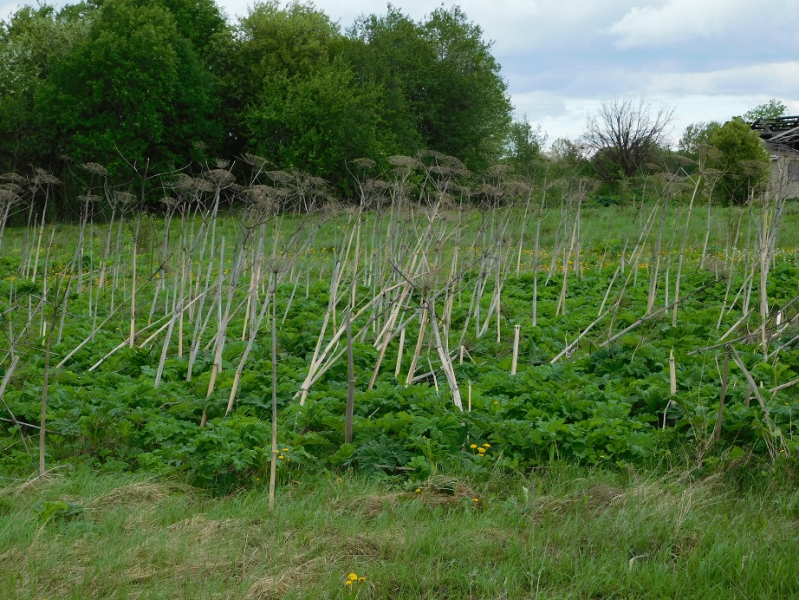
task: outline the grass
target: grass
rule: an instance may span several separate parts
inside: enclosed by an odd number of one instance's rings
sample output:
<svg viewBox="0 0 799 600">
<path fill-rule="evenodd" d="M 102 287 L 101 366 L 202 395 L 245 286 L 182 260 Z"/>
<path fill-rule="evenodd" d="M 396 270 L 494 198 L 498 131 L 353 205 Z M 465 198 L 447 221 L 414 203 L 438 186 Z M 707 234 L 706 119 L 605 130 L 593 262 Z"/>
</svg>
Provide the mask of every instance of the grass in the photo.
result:
<svg viewBox="0 0 799 600">
<path fill-rule="evenodd" d="M 85 470 L 28 486 L 7 485 L 0 496 L 0 582 L 7 598 L 715 598 L 786 598 L 799 596 L 799 490 L 773 477 L 745 485 L 724 473 L 694 481 L 682 472 L 656 478 L 636 472 L 593 470 L 555 464 L 528 475 L 496 478 L 480 483 L 437 476 L 418 486 L 348 475 L 301 478 L 280 490 L 275 515 L 268 515 L 266 491 L 256 489 L 217 499 L 184 485 L 131 475 L 99 475 Z M 64 501 L 85 509 L 73 517 L 43 517 L 44 502 Z M 345 586 L 349 572 L 366 579 Z"/>
</svg>

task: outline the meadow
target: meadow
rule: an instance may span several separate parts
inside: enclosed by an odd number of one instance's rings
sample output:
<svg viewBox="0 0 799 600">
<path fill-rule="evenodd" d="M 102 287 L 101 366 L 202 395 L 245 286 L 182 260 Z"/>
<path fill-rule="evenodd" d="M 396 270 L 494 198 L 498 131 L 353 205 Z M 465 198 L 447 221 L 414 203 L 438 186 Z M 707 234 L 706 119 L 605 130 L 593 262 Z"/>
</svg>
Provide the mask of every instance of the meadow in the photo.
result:
<svg viewBox="0 0 799 600">
<path fill-rule="evenodd" d="M 623 206 L 598 206 L 577 185 L 547 199 L 520 190 L 517 202 L 487 202 L 480 209 L 447 199 L 411 203 L 399 193 L 371 206 L 286 211 L 269 191 L 252 188 L 248 205 L 229 209 L 222 200 L 223 171 L 199 201 L 168 199 L 158 217 L 139 211 L 121 194 L 99 220 L 88 196 L 78 224 L 52 224 L 31 210 L 26 225 L 5 228 L 0 239 L 1 429 L 0 553 L 5 588 L 18 597 L 352 597 L 375 598 L 659 597 L 791 597 L 799 593 L 796 577 L 799 504 L 796 485 L 798 387 L 799 206 L 766 198 L 743 207 L 701 206 L 695 190 L 676 199 L 667 192 Z"/>
</svg>

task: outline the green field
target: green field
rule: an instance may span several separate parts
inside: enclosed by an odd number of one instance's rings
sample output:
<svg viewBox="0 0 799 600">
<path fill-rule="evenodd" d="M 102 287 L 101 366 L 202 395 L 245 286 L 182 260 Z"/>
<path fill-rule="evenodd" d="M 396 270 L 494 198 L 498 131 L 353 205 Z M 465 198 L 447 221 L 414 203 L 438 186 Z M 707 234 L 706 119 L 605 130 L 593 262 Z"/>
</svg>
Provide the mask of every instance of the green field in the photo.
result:
<svg viewBox="0 0 799 600">
<path fill-rule="evenodd" d="M 793 597 L 799 595 L 798 439 L 794 417 L 799 413 L 799 303 L 799 208 L 792 203 L 710 209 L 683 203 L 597 207 L 563 196 L 542 210 L 528 205 L 481 211 L 410 204 L 362 213 L 354 209 L 305 215 L 275 214 L 256 205 L 214 217 L 213 207 L 184 208 L 158 218 L 131 212 L 112 222 L 8 227 L 0 245 L 0 376 L 4 377 L 0 422 L 0 561 L 9 597 L 243 597 L 481 598 Z M 349 572 L 367 579 L 346 585 Z"/>
</svg>

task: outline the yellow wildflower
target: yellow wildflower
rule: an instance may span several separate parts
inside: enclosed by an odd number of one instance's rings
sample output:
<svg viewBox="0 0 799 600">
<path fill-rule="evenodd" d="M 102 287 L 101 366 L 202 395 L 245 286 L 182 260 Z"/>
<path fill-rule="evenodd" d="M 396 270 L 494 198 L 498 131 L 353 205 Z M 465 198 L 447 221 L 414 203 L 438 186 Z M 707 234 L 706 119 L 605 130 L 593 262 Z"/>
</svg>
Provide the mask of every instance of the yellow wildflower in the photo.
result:
<svg viewBox="0 0 799 600">
<path fill-rule="evenodd" d="M 470 447 L 472 449 L 476 449 L 477 447 L 477 445 L 475 444 L 471 444 Z"/>
<path fill-rule="evenodd" d="M 348 575 L 348 579 L 351 581 L 355 581 L 359 578 L 358 577 L 356 573 L 351 573 Z"/>
</svg>

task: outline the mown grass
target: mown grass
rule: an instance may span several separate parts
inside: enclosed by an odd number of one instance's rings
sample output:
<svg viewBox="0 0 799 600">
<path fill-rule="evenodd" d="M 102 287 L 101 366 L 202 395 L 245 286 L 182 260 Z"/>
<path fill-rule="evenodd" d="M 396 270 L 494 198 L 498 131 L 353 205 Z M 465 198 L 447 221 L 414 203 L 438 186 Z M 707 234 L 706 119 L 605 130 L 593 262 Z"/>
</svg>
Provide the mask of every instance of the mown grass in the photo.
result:
<svg viewBox="0 0 799 600">
<path fill-rule="evenodd" d="M 755 482 L 745 484 L 725 473 L 696 480 L 677 472 L 657 478 L 633 471 L 592 470 L 555 464 L 526 476 L 500 477 L 478 483 L 438 476 L 420 485 L 332 474 L 297 480 L 279 490 L 275 514 L 268 513 L 266 493 L 258 488 L 218 499 L 182 484 L 130 475 L 99 475 L 86 470 L 31 485 L 7 484 L 0 497 L 0 595 L 9 598 L 680 598 L 790 598 L 799 596 L 799 491 L 790 477 L 746 475 Z M 43 522 L 42 504 L 55 501 L 71 502 L 85 510 L 71 518 L 55 516 Z M 345 586 L 349 572 L 366 579 Z"/>
</svg>

